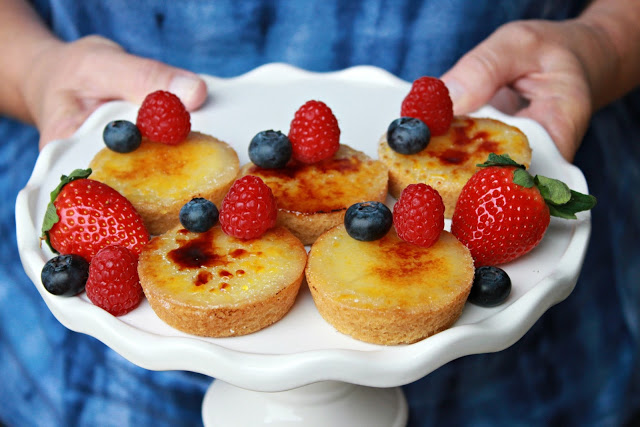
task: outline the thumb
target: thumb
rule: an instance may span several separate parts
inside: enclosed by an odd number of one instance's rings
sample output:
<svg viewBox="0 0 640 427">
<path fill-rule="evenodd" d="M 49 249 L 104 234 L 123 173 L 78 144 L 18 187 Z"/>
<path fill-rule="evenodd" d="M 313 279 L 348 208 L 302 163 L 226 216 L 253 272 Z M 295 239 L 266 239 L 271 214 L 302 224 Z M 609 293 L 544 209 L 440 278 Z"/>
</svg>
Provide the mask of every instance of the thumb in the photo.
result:
<svg viewBox="0 0 640 427">
<path fill-rule="evenodd" d="M 207 86 L 203 79 L 194 73 L 172 67 L 157 61 L 141 58 L 126 54 L 122 59 L 121 67 L 128 70 L 123 76 L 132 76 L 128 78 L 125 77 L 122 85 L 120 86 L 123 90 L 120 94 L 122 98 L 140 104 L 148 94 L 157 90 L 166 90 L 176 95 L 189 111 L 197 110 L 207 98 Z"/>
<path fill-rule="evenodd" d="M 441 77 L 448 88 L 454 105 L 454 114 L 467 114 L 494 100 L 500 105 L 508 109 L 516 109 L 517 107 L 507 108 L 507 105 L 522 103 L 522 98 L 513 96 L 513 91 L 506 90 L 509 85 L 528 72 L 532 67 L 527 58 L 518 57 L 514 52 L 518 52 L 518 41 L 510 37 L 505 37 L 506 32 L 499 30 L 459 59 L 457 63 Z"/>
<path fill-rule="evenodd" d="M 118 44 L 106 39 L 96 37 L 90 42 L 94 43 L 90 68 L 86 71 L 94 74 L 98 70 L 103 78 L 98 80 L 99 88 L 93 88 L 101 92 L 98 96 L 105 98 L 123 99 L 140 104 L 149 93 L 158 90 L 165 90 L 171 92 L 180 98 L 187 109 L 191 111 L 200 107 L 207 98 L 207 87 L 205 81 L 195 73 L 168 65 L 158 61 L 126 53 Z"/>
</svg>

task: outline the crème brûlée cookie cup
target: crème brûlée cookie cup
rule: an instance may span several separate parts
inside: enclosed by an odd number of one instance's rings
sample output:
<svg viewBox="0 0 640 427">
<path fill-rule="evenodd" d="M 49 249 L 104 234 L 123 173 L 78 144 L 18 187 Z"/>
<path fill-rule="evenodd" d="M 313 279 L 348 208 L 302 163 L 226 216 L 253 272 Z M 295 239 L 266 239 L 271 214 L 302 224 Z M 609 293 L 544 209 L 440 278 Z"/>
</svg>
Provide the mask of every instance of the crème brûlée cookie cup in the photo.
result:
<svg viewBox="0 0 640 427">
<path fill-rule="evenodd" d="M 531 162 L 532 151 L 527 137 L 520 129 L 495 119 L 456 116 L 447 132 L 439 136 L 432 136 L 426 148 L 416 154 L 401 154 L 396 152 L 388 145 L 386 132 L 380 139 L 378 145 L 378 158 L 389 168 L 389 193 L 397 199 L 404 188 L 413 183 L 425 183 L 438 191 L 445 205 L 445 218 L 451 218 L 458 198 L 463 186 L 478 169 L 477 165 L 485 162 L 490 153 L 501 154 L 509 154 L 514 161 L 528 167 Z"/>
<path fill-rule="evenodd" d="M 144 138 L 139 148 L 130 153 L 120 153 L 104 148 L 95 155 L 89 165 L 92 170 L 91 178 L 105 183 L 118 191 L 130 201 L 141 216 L 150 234 L 155 235 L 162 234 L 179 223 L 179 212 L 183 205 L 193 198 L 200 197 L 210 200 L 218 206 L 235 179 L 239 169 L 239 160 L 236 152 L 230 145 L 211 136 L 203 133 L 192 131 L 184 141 L 175 145 L 156 143 Z"/>
<path fill-rule="evenodd" d="M 354 203 L 368 201 L 385 201 L 388 193 L 388 172 L 386 166 L 379 161 L 371 158 L 364 153 L 342 144 L 336 154 L 332 157 L 315 163 L 305 164 L 292 160 L 282 169 L 263 169 L 250 162 L 241 168 L 240 175 L 254 175 L 260 177 L 271 189 L 278 204 L 278 224 L 287 227 L 306 245 L 312 244 L 320 234 L 342 222 L 347 209 Z"/>
<path fill-rule="evenodd" d="M 381 239 L 373 241 L 361 241 L 351 238 L 342 224 L 320 236 L 311 248 L 305 273 L 308 285 L 317 308 L 322 317 L 339 331 L 359 340 L 377 344 L 392 345 L 413 343 L 450 327 L 461 315 L 472 285 L 474 273 L 473 261 L 467 248 L 447 231 L 442 231 L 436 243 L 427 248 L 408 243 L 400 239 L 393 228 Z"/>
<path fill-rule="evenodd" d="M 291 308 L 294 303 L 303 279 L 307 253 L 301 242 L 284 227 L 274 227 L 258 238 L 245 240 L 226 235 L 218 225 L 203 233 L 190 232 L 179 226 L 160 236 L 154 237 L 145 247 L 139 257 L 138 271 L 142 288 L 150 305 L 159 318 L 169 325 L 184 332 L 200 336 L 213 337 L 223 337 L 245 335 L 258 331 L 280 320 Z"/>
</svg>

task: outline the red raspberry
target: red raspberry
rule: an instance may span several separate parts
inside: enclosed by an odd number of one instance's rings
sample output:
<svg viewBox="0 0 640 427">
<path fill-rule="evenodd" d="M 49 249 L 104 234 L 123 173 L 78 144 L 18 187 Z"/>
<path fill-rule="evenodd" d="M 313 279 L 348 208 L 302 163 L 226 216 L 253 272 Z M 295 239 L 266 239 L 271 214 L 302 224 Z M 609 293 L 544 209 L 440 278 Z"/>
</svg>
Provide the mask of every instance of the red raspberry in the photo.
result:
<svg viewBox="0 0 640 427">
<path fill-rule="evenodd" d="M 190 114 L 186 109 L 184 105 L 178 97 L 170 92 L 158 90 L 147 95 L 138 112 L 137 120 L 136 124 L 142 135 L 152 141 L 173 145 L 177 144 L 185 140 L 191 129 Z"/>
<path fill-rule="evenodd" d="M 409 92 L 402 102 L 401 111 L 401 116 L 406 117 L 412 117 L 422 120 L 428 126 L 432 136 L 444 135 L 448 130 L 453 119 L 453 105 L 447 88 L 443 82 L 438 78 L 425 76 L 414 81 Z"/>
<path fill-rule="evenodd" d="M 445 208 L 441 197 L 437 191 L 430 186 L 422 183 L 408 185 L 402 192 L 393 209 L 393 223 L 399 237 L 403 240 L 424 247 L 429 247 L 437 241 L 441 232 L 444 228 L 444 212 Z"/>
<path fill-rule="evenodd" d="M 139 280 L 137 269 L 138 259 L 136 255 L 124 246 L 112 245 L 104 248 L 97 252 L 90 263 L 89 274 L 86 286 L 86 294 L 93 304 L 107 311 L 115 316 L 123 315 L 131 311 L 138 306 L 144 296 Z"/>
<path fill-rule="evenodd" d="M 276 200 L 270 188 L 259 177 L 248 175 L 235 181 L 223 200 L 221 206 L 219 219 L 222 229 L 226 234 L 242 239 L 250 239 L 259 237 L 276 224 L 277 214 Z"/>
<path fill-rule="evenodd" d="M 293 158 L 303 163 L 314 163 L 331 157 L 339 150 L 340 130 L 337 120 L 332 111 L 327 105 L 320 101 L 311 100 L 307 102 L 297 110 L 291 123 L 288 137 L 292 145 L 292 154 Z"/>
</svg>

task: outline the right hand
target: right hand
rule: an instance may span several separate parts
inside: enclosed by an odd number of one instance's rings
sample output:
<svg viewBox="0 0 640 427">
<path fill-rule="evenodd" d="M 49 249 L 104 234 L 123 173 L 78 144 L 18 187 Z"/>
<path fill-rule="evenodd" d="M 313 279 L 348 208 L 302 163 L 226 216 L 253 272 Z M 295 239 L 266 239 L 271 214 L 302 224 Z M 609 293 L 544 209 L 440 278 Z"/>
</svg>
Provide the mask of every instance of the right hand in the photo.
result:
<svg viewBox="0 0 640 427">
<path fill-rule="evenodd" d="M 539 20 L 513 22 L 502 26 L 484 41 L 461 58 L 442 78 L 450 89 L 456 114 L 466 114 L 489 102 L 505 113 L 532 119 L 543 125 L 567 161 L 572 160 L 586 131 L 595 103 L 593 96 L 594 90 L 587 66 L 581 54 L 583 47 L 598 46 L 597 32 L 577 21 L 548 22 Z"/>
<path fill-rule="evenodd" d="M 40 132 L 40 148 L 53 140 L 71 136 L 93 111 L 106 102 L 121 99 L 140 104 L 148 94 L 156 90 L 167 90 L 177 95 L 190 111 L 199 108 L 207 98 L 207 88 L 204 80 L 194 73 L 167 65 L 157 61 L 128 54 L 117 44 L 100 36 L 89 36 L 70 43 L 53 41 L 34 62 L 22 85 L 25 102 L 33 121 Z"/>
</svg>

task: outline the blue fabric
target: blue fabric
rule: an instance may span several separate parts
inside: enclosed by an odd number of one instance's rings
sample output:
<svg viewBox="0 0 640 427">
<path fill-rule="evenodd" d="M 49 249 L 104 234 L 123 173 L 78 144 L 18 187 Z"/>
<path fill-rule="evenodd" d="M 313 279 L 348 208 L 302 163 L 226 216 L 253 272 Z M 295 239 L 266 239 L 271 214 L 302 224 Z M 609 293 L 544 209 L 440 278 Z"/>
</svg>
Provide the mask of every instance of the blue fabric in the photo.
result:
<svg viewBox="0 0 640 427">
<path fill-rule="evenodd" d="M 469 356 L 451 362 L 422 379 L 404 387 L 410 407 L 410 426 L 445 425 L 622 425 L 640 412 L 640 269 L 639 265 L 640 199 L 634 194 L 640 186 L 640 93 L 635 93 L 597 113 L 576 160 L 599 203 L 593 211 L 593 233 L 584 270 L 574 292 L 567 300 L 549 310 L 519 342 L 499 353 Z M 382 67 L 409 81 L 423 75 L 439 75 L 498 26 L 510 20 L 532 18 L 562 19 L 576 14 L 582 2 L 543 0 L 446 1 L 381 0 L 269 1 L 135 1 L 113 0 L 78 2 L 70 0 L 38 0 L 33 3 L 54 32 L 67 41 L 95 33 L 114 39 L 132 53 L 155 58 L 199 72 L 222 76 L 235 76 L 267 62 L 285 62 L 321 72 L 365 63 Z M 199 425 L 202 396 L 212 379 L 192 372 L 150 372 L 131 364 L 94 338 L 68 331 L 53 317 L 21 268 L 15 241 L 14 203 L 18 190 L 25 185 L 37 157 L 37 132 L 32 128 L 0 116 L 0 192 L 5 203 L 0 206 L 1 255 L 0 274 L 0 420 L 10 426 L 50 425 L 54 426 Z"/>
</svg>

